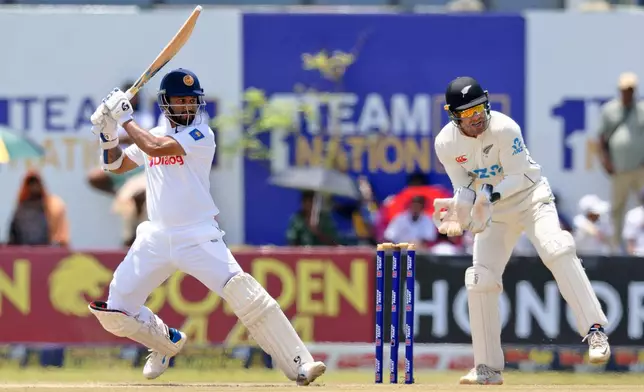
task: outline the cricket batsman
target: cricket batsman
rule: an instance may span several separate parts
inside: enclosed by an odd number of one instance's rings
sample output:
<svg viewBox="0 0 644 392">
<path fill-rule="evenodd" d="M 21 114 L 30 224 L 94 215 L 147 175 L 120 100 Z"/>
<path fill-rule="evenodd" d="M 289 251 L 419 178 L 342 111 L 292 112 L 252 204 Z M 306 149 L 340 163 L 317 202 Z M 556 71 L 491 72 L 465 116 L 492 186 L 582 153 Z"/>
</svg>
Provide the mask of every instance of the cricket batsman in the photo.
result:
<svg viewBox="0 0 644 392">
<path fill-rule="evenodd" d="M 184 333 L 168 326 L 144 304 L 151 292 L 177 270 L 193 276 L 225 300 L 256 341 L 273 359 L 286 376 L 300 385 L 307 385 L 325 372 L 325 364 L 314 360 L 278 304 L 254 278 L 243 271 L 223 241 L 224 233 L 214 218 L 219 212 L 211 197 L 209 176 L 215 151 L 214 133 L 207 124 L 201 122 L 201 115 L 205 106 L 204 92 L 196 75 L 189 70 L 180 68 L 170 72 L 162 79 L 158 96 L 158 103 L 168 122 L 147 132 L 132 120 L 132 106 L 124 92 L 114 89 L 104 100 L 91 117 L 93 132 L 99 135 L 103 168 L 114 173 L 125 173 L 143 164 L 147 178 L 146 199 L 149 220 L 138 225 L 135 242 L 114 273 L 107 302 L 93 302 L 88 306 L 105 330 L 117 336 L 131 339 L 149 348 L 150 352 L 142 373 L 148 379 L 158 378 L 168 367 L 170 358 L 180 352 L 187 339 Z M 135 143 L 123 150 L 119 146 L 117 124 L 122 126 Z"/>
<path fill-rule="evenodd" d="M 486 384 L 499 385 L 503 383 L 504 357 L 501 344 L 501 326 L 499 310 L 499 297 L 503 289 L 502 274 L 520 235 L 525 232 L 544 263 L 552 273 L 563 297 L 573 311 L 578 332 L 589 345 L 589 362 L 604 363 L 610 358 L 610 348 L 603 328 L 607 320 L 576 253 L 575 242 L 569 233 L 561 229 L 553 195 L 546 178 L 541 175 L 541 168 L 532 158 L 524 143 L 520 127 L 514 120 L 502 113 L 490 110 L 488 94 L 474 78 L 458 77 L 447 86 L 445 108 L 451 121 L 443 127 L 435 140 L 435 150 L 455 189 L 453 198 L 436 200 L 434 219 L 440 232 L 449 236 L 457 236 L 468 230 L 475 234 L 473 249 L 473 265 L 466 270 L 465 276 L 475 368 L 459 380 L 461 384 Z"/>
</svg>

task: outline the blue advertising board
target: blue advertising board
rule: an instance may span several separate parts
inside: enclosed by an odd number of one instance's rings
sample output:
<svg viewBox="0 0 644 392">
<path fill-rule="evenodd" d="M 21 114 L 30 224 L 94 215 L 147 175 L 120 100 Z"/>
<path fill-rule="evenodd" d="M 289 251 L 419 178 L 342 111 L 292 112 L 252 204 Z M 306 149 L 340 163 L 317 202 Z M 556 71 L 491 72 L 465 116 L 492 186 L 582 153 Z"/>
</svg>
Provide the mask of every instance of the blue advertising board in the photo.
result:
<svg viewBox="0 0 644 392">
<path fill-rule="evenodd" d="M 302 97 L 300 90 L 330 93 L 309 107 L 317 116 L 302 116 L 298 132 L 284 135 L 278 142 L 286 147 L 269 161 L 244 160 L 246 244 L 284 244 L 289 216 L 298 209 L 300 193 L 270 185 L 267 181 L 277 160 L 283 160 L 288 165 L 310 165 L 320 161 L 331 143 L 339 143 L 339 161 L 350 174 L 366 174 L 379 201 L 404 189 L 408 175 L 414 172 L 426 173 L 431 183 L 449 186 L 449 181 L 434 156 L 433 138 L 448 120 L 442 108 L 444 91 L 449 81 L 458 76 L 468 75 L 477 78 L 490 93 L 493 108 L 509 114 L 523 127 L 524 121 L 525 52 L 525 22 L 520 15 L 341 15 L 245 14 L 243 25 L 243 41 L 244 87 L 262 89 L 268 97 Z M 320 57 L 331 58 L 336 66 L 330 69 L 318 66 Z M 276 140 L 267 136 L 261 140 L 274 148 Z"/>
</svg>

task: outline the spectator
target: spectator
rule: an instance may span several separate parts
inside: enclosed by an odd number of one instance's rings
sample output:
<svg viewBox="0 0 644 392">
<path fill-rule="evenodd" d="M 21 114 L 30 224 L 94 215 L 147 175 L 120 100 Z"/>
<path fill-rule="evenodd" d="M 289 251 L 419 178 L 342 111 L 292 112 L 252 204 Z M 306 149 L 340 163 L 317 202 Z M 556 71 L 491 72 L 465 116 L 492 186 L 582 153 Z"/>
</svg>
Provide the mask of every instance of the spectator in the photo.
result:
<svg viewBox="0 0 644 392">
<path fill-rule="evenodd" d="M 620 92 L 620 98 L 612 100 L 603 105 L 600 124 L 598 131 L 598 139 L 601 162 L 606 172 L 610 177 L 612 189 L 611 203 L 612 207 L 611 220 L 617 229 L 613 234 L 613 244 L 620 249 L 623 245 L 620 236 L 624 221 L 624 213 L 631 191 L 638 192 L 644 185 L 643 153 L 644 149 L 644 122 L 640 119 L 644 118 L 644 102 L 637 102 L 635 95 L 638 82 L 637 76 L 632 73 L 624 73 L 620 76 L 618 85 Z"/>
<path fill-rule="evenodd" d="M 464 250 L 461 247 L 454 243 L 455 242 L 454 237 L 449 237 L 445 234 L 437 233 L 437 240 L 434 245 L 430 249 L 430 253 L 437 255 L 451 256 L 464 254 Z"/>
<path fill-rule="evenodd" d="M 46 245 L 69 246 L 69 225 L 66 214 L 64 202 L 57 196 L 47 192 L 39 174 L 34 171 L 29 171 L 25 177 L 19 194 L 17 207 L 15 211 L 10 225 L 8 245 Z"/>
<path fill-rule="evenodd" d="M 429 179 L 427 174 L 420 172 L 415 172 L 407 176 L 406 185 L 399 193 L 387 197 L 380 206 L 374 226 L 376 237 L 379 243 L 385 241 L 385 231 L 393 219 L 402 212 L 407 211 L 408 206 L 412 197 L 421 196 L 425 198 L 426 208 L 426 212 L 430 214 L 433 213 L 433 201 L 437 198 L 448 198 L 453 195 L 449 190 L 439 185 L 429 185 Z"/>
<path fill-rule="evenodd" d="M 420 248 L 428 248 L 436 241 L 438 232 L 431 218 L 425 211 L 425 205 L 426 201 L 424 197 L 416 196 L 412 200 L 407 211 L 399 214 L 393 218 L 387 227 L 384 234 L 385 240 L 396 243 L 407 242 L 414 243 Z"/>
<path fill-rule="evenodd" d="M 607 255 L 611 253 L 611 239 L 613 231 L 607 215 L 610 210 L 609 203 L 603 200 L 596 195 L 586 195 L 579 200 L 579 208 L 580 214 L 575 216 L 573 222 L 574 228 L 573 232 L 576 243 L 577 252 L 581 255 Z"/>
<path fill-rule="evenodd" d="M 333 197 L 331 200 L 334 221 L 342 239 L 342 244 L 347 245 L 376 245 L 377 242 L 375 237 L 373 225 L 378 208 L 369 180 L 364 176 L 360 176 L 355 180 L 355 184 L 360 194 L 360 200 L 355 200 L 343 197 Z"/>
<path fill-rule="evenodd" d="M 124 227 L 123 240 L 125 246 L 129 246 L 133 243 L 137 225 L 142 221 L 147 219 L 145 205 L 145 183 L 144 168 L 141 166 L 122 175 L 104 171 L 101 167 L 91 170 L 88 176 L 88 182 L 92 188 L 117 197 L 113 204 L 113 210 L 124 218 Z M 140 126 L 148 130 L 154 127 L 154 116 L 147 111 L 142 110 L 140 103 L 141 92 L 130 100 L 134 112 L 133 117 Z M 125 130 L 119 126 L 119 138 L 121 148 L 124 149 L 133 142 Z M 119 192 L 131 179 L 135 179 L 129 185 L 124 197 Z M 134 82 L 128 81 L 123 84 L 122 91 L 126 91 Z M 141 183 L 140 179 L 143 179 L 143 187 L 136 185 Z"/>
<path fill-rule="evenodd" d="M 301 205 L 300 210 L 291 217 L 287 233 L 287 240 L 290 246 L 304 246 L 337 245 L 337 232 L 331 216 L 329 213 L 323 210 L 319 212 L 318 223 L 314 225 L 311 221 L 315 193 L 310 191 L 303 191 L 301 197 Z"/>
<path fill-rule="evenodd" d="M 415 171 L 407 176 L 406 182 L 406 186 L 408 187 L 419 186 L 425 186 L 429 185 L 429 182 L 428 175 L 424 173 L 419 171 Z"/>
<path fill-rule="evenodd" d="M 360 203 L 357 209 L 352 214 L 352 219 L 353 225 L 359 245 L 376 245 L 377 241 L 375 235 L 374 223 L 378 213 L 378 205 L 375 199 L 371 185 L 366 176 L 359 176 L 357 180 L 359 190 L 361 197 Z"/>
<path fill-rule="evenodd" d="M 626 214 L 624 227 L 623 228 L 623 236 L 626 243 L 626 249 L 628 254 L 633 256 L 644 257 L 644 189 L 643 187 L 639 194 L 640 205 L 632 209 Z"/>
</svg>

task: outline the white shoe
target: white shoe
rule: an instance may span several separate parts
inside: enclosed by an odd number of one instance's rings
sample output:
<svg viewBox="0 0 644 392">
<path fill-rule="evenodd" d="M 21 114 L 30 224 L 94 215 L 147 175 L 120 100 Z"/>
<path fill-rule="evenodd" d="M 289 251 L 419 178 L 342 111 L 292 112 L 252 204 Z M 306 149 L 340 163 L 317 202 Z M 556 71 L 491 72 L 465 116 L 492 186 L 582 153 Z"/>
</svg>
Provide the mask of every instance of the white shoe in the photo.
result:
<svg viewBox="0 0 644 392">
<path fill-rule="evenodd" d="M 606 363 L 609 359 L 611 355 L 610 345 L 609 344 L 607 335 L 603 331 L 603 330 L 591 328 L 591 330 L 582 341 L 582 342 L 587 340 L 589 345 L 589 362 L 592 364 L 602 364 Z"/>
<path fill-rule="evenodd" d="M 486 365 L 479 365 L 474 368 L 467 374 L 460 379 L 459 384 L 466 385 L 503 385 L 503 378 L 501 372 L 496 370 L 492 369 Z"/>
<path fill-rule="evenodd" d="M 173 357 L 164 355 L 156 351 L 150 350 L 152 352 L 147 356 L 147 360 L 144 366 L 143 375 L 148 379 L 155 379 L 165 372 L 165 370 L 169 367 L 170 359 Z M 187 336 L 183 332 L 173 329 L 174 336 L 178 336 L 179 340 L 173 342 L 178 348 L 177 353 L 181 351 L 187 340 Z"/>
<path fill-rule="evenodd" d="M 322 362 L 311 362 L 309 363 L 302 364 L 299 368 L 297 379 L 296 381 L 298 386 L 306 386 L 322 375 L 326 370 L 326 365 Z"/>
</svg>

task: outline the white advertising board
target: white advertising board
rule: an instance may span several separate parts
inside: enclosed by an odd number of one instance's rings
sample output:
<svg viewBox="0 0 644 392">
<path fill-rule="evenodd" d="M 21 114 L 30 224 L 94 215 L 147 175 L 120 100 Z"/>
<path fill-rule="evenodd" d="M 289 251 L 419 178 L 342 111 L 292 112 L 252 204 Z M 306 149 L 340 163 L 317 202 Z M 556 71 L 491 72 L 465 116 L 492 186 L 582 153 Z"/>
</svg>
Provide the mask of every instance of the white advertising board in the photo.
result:
<svg viewBox="0 0 644 392">
<path fill-rule="evenodd" d="M 526 96 L 528 145 L 532 154 L 541 165 L 555 192 L 559 194 L 562 209 L 571 216 L 577 213 L 577 202 L 585 194 L 595 193 L 605 200 L 610 200 L 610 182 L 591 146 L 591 138 L 595 137 L 599 121 L 599 111 L 602 103 L 617 96 L 617 79 L 623 71 L 634 71 L 644 78 L 644 52 L 633 45 L 632 38 L 644 34 L 644 14 L 616 13 L 575 13 L 528 12 L 527 17 L 527 73 Z M 630 205 L 635 204 L 632 197 Z"/>
<path fill-rule="evenodd" d="M 121 217 L 112 212 L 112 198 L 90 188 L 86 181 L 88 172 L 98 165 L 98 147 L 95 136 L 90 132 L 88 119 L 101 98 L 127 80 L 135 80 L 155 58 L 192 11 L 188 8 L 128 13 L 98 13 L 75 11 L 55 13 L 29 12 L 0 12 L 0 36 L 9 37 L 5 45 L 0 76 L 0 123 L 29 136 L 46 148 L 48 156 L 41 162 L 33 162 L 43 175 L 47 189 L 65 200 L 71 227 L 71 246 L 82 249 L 119 247 L 121 242 Z M 204 10 L 190 40 L 176 57 L 148 83 L 142 92 L 150 109 L 162 76 L 171 69 L 182 67 L 193 70 L 199 77 L 208 99 L 214 100 L 218 114 L 238 104 L 242 90 L 241 41 L 241 13 L 231 10 Z M 227 242 L 234 244 L 243 242 L 243 167 L 240 157 L 221 157 L 212 175 L 213 196 L 221 211 L 220 220 L 227 234 Z M 5 240 L 19 189 L 27 164 L 19 162 L 0 167 L 0 242 Z"/>
</svg>

